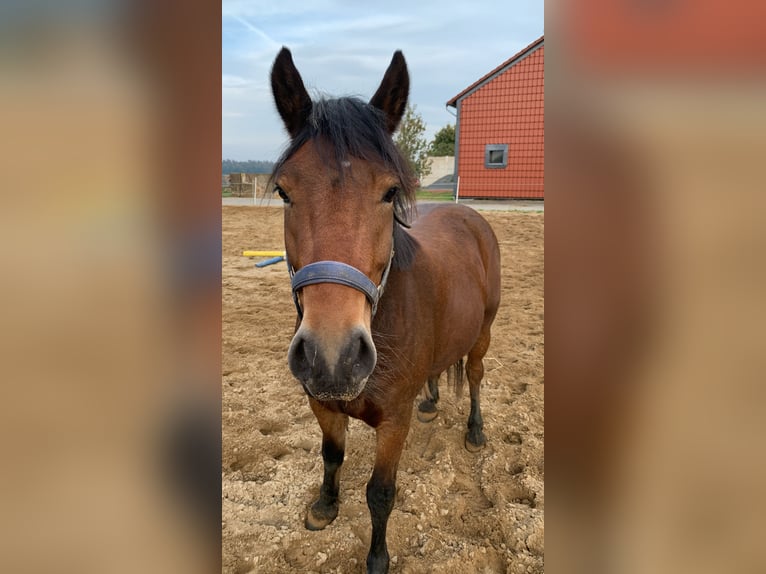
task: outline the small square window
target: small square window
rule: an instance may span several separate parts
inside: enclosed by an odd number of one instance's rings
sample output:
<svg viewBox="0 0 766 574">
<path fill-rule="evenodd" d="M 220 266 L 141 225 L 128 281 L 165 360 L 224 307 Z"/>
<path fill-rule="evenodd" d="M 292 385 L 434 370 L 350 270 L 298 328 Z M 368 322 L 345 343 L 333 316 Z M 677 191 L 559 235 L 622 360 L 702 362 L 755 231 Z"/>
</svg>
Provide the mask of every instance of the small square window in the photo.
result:
<svg viewBox="0 0 766 574">
<path fill-rule="evenodd" d="M 485 167 L 490 168 L 503 168 L 507 166 L 508 158 L 508 144 L 489 144 L 485 146 Z"/>
<path fill-rule="evenodd" d="M 504 164 L 504 158 L 505 154 L 503 150 L 489 150 L 489 154 L 488 161 L 489 164 Z"/>
</svg>

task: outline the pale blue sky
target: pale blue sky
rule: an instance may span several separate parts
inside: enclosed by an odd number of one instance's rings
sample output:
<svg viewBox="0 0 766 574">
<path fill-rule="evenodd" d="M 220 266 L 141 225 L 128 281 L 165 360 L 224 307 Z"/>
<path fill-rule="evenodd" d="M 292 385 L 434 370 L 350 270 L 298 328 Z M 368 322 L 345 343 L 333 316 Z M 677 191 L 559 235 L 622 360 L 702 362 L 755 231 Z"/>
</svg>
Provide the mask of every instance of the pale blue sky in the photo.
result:
<svg viewBox="0 0 766 574">
<path fill-rule="evenodd" d="M 269 86 L 269 68 L 282 45 L 290 47 L 295 62 L 310 92 L 332 95 L 359 95 L 367 101 L 375 91 L 395 50 L 402 49 L 407 62 L 411 78 L 410 103 L 414 104 L 428 126 L 426 136 L 430 139 L 436 131 L 456 119 L 444 108 L 448 100 L 544 33 L 543 0 L 486 0 L 480 3 L 390 0 L 370 9 L 370 3 L 335 0 L 309 0 L 272 1 L 222 0 L 222 157 L 239 160 L 275 160 L 287 142 L 287 137 L 275 109 Z"/>
</svg>

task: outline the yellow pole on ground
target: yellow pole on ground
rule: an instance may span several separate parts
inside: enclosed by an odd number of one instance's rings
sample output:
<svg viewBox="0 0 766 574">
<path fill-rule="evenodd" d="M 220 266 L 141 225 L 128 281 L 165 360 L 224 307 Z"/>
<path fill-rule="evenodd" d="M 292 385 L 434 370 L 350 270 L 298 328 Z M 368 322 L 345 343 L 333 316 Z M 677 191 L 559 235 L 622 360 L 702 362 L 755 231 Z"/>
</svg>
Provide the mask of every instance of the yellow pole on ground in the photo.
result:
<svg viewBox="0 0 766 574">
<path fill-rule="evenodd" d="M 265 250 L 267 251 L 243 251 L 243 257 L 271 257 L 284 256 L 286 252 L 282 251 L 271 251 Z"/>
</svg>

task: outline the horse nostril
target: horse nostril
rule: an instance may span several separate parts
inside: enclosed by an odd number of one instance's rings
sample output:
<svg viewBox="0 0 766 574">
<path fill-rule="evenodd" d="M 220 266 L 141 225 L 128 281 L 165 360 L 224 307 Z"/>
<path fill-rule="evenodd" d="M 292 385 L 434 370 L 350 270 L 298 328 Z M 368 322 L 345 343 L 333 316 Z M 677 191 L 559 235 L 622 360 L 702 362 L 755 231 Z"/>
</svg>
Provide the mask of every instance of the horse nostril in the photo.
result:
<svg viewBox="0 0 766 574">
<path fill-rule="evenodd" d="M 341 356 L 341 363 L 343 366 L 344 375 L 351 381 L 358 382 L 363 380 L 370 376 L 375 366 L 377 357 L 375 348 L 370 336 L 365 330 L 358 329 L 353 332 L 350 340 Z"/>
<path fill-rule="evenodd" d="M 317 349 L 310 337 L 307 337 L 299 331 L 295 336 L 291 344 L 288 354 L 288 363 L 292 373 L 297 378 L 304 381 L 310 378 L 312 373 L 312 365 L 311 356 L 316 357 Z"/>
</svg>

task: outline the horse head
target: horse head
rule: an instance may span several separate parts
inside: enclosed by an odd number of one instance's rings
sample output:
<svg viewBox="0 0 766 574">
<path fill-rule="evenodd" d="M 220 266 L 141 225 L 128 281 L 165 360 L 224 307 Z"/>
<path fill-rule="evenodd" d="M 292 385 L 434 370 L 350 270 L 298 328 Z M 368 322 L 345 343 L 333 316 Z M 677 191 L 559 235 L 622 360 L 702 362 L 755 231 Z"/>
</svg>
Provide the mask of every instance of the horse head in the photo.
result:
<svg viewBox="0 0 766 574">
<path fill-rule="evenodd" d="M 377 354 L 371 332 L 372 320 L 393 261 L 395 220 L 405 219 L 414 194 L 410 169 L 391 139 L 405 111 L 409 88 L 407 67 L 401 52 L 396 52 L 377 91 L 368 104 L 356 98 L 311 99 L 287 48 L 281 49 L 271 71 L 272 90 L 279 113 L 290 136 L 289 147 L 277 163 L 274 173 L 275 190 L 284 201 L 284 225 L 285 245 L 299 323 L 288 352 L 289 368 L 311 396 L 321 400 L 352 400 L 361 393 L 376 364 Z"/>
</svg>

